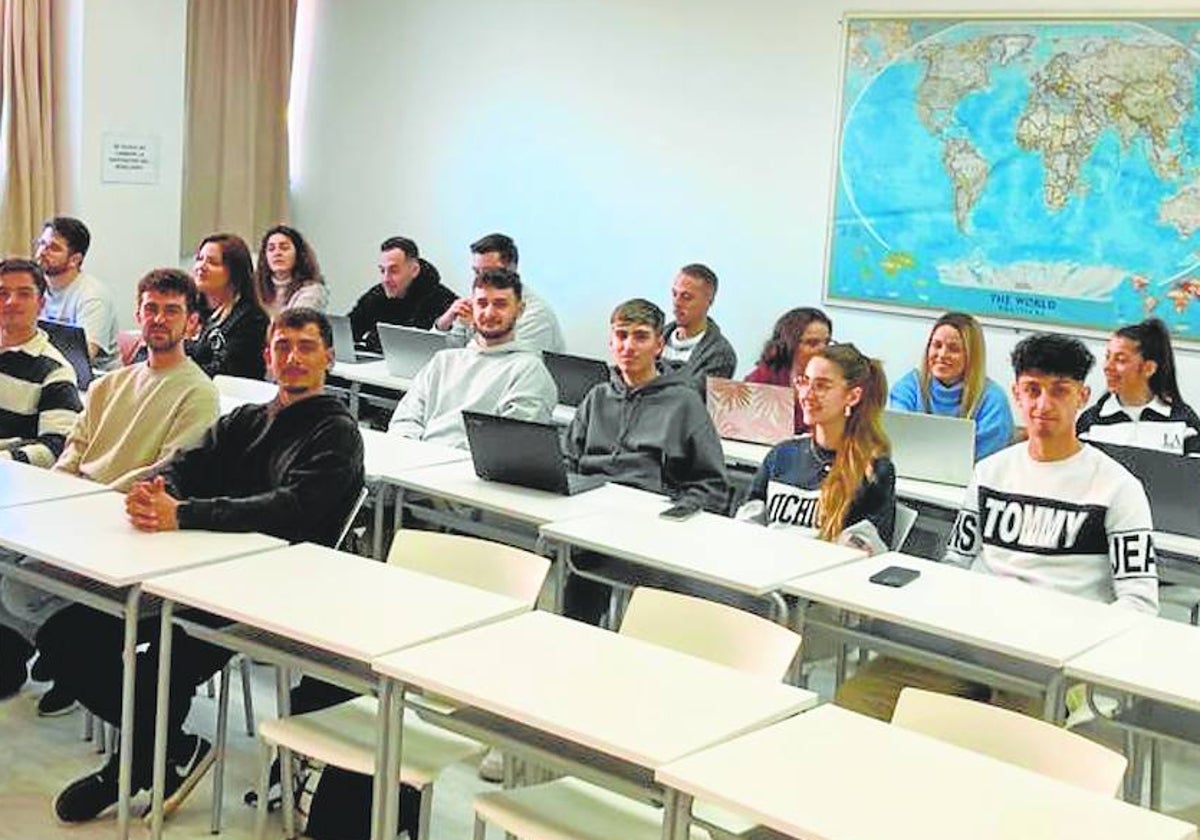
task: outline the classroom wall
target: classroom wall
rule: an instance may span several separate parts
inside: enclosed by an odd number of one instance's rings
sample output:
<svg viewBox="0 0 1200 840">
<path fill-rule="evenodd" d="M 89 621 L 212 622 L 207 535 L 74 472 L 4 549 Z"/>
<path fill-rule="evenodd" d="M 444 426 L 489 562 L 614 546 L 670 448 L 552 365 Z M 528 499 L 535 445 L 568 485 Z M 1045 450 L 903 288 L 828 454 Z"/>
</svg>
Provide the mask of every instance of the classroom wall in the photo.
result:
<svg viewBox="0 0 1200 840">
<path fill-rule="evenodd" d="M 330 283 L 334 308 L 344 310 L 373 279 L 377 243 L 389 234 L 411 234 L 453 287 L 463 291 L 469 278 L 467 244 L 480 234 L 501 228 L 518 239 L 524 278 L 555 305 L 575 352 L 603 353 L 606 315 L 620 298 L 643 294 L 666 306 L 672 275 L 681 264 L 699 259 L 715 267 L 723 283 L 713 314 L 736 344 L 743 371 L 750 367 L 777 314 L 792 306 L 819 303 L 833 151 L 841 13 L 864 5 L 831 0 L 439 0 L 316 2 L 311 80 L 298 136 L 302 166 L 294 190 L 294 220 L 313 239 Z M 831 308 L 838 335 L 885 359 L 891 379 L 915 362 L 928 330 L 929 319 Z M 1018 336 L 1011 328 L 988 329 L 991 375 L 1007 383 L 1006 355 Z M 872 11 L 944 11 L 945 0 L 872 0 Z M 955 9 L 1045 11 L 1045 3 L 1009 1 L 949 4 Z M 1094 0 L 1056 0 L 1055 9 L 1080 12 L 1133 7 Z M 1186 381 L 1200 381 L 1200 360 L 1190 353 L 1181 362 Z M 1158 0 L 1157 10 L 1193 11 L 1184 0 Z"/>
</svg>

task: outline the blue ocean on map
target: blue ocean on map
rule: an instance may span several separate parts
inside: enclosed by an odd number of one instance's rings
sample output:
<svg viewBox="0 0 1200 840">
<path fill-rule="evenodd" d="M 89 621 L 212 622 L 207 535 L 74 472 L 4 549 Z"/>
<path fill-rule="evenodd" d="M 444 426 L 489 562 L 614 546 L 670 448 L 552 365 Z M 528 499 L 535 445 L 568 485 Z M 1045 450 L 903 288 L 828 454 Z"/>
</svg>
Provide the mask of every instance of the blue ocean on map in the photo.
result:
<svg viewBox="0 0 1200 840">
<path fill-rule="evenodd" d="M 830 297 L 924 308 L 961 309 L 1002 319 L 1031 320 L 1103 331 L 1152 313 L 1165 319 L 1180 336 L 1200 335 L 1200 231 L 1200 117 L 1195 106 L 1200 65 L 1194 52 L 1181 52 L 1191 77 L 1168 77 L 1163 86 L 1175 85 L 1177 100 L 1162 107 L 1176 118 L 1160 149 L 1176 164 L 1155 166 L 1152 143 L 1140 122 L 1127 144 L 1110 118 L 1076 155 L 1078 167 L 1064 197 L 1053 202 L 1046 147 L 1024 148 L 1018 139 L 1023 119 L 1038 130 L 1037 141 L 1052 145 L 1058 138 L 1045 115 L 1080 107 L 1047 82 L 1049 63 L 1057 61 L 1086 78 L 1087 62 L 1111 44 L 1181 51 L 1190 45 L 1200 25 L 1171 20 L 1167 36 L 1147 24 L 1120 21 L 1041 24 L 1026 21 L 947 23 L 942 29 L 891 54 L 872 38 L 872 21 L 856 21 L 872 67 L 847 67 L 828 285 Z M 1182 231 L 1161 216 L 1163 205 L 1196 181 L 1196 224 L 1186 215 Z M 963 78 L 962 92 L 923 91 L 935 61 L 945 77 L 947 66 Z M 1114 60 L 1133 92 L 1147 90 L 1146 80 Z M 956 173 L 966 200 L 956 213 Z M 973 180 L 984 166 L 985 178 Z"/>
</svg>

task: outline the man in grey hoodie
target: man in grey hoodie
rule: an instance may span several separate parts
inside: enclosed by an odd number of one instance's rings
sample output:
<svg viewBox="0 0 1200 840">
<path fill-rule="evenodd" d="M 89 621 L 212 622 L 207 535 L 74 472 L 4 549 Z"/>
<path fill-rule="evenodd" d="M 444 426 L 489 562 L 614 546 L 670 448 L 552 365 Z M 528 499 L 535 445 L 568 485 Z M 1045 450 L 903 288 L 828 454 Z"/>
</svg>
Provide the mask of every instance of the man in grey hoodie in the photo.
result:
<svg viewBox="0 0 1200 840">
<path fill-rule="evenodd" d="M 662 310 L 645 299 L 632 299 L 618 306 L 610 319 L 610 349 L 616 369 L 609 381 L 593 387 L 578 408 L 567 435 L 566 446 L 569 468 L 582 474 L 602 474 L 617 482 L 671 497 L 716 512 L 726 513 L 729 489 L 720 440 L 703 403 L 683 372 L 667 372 L 658 361 L 664 346 Z M 573 576 L 567 588 L 563 613 L 586 620 L 596 620 L 607 602 L 606 588 Z"/>
</svg>

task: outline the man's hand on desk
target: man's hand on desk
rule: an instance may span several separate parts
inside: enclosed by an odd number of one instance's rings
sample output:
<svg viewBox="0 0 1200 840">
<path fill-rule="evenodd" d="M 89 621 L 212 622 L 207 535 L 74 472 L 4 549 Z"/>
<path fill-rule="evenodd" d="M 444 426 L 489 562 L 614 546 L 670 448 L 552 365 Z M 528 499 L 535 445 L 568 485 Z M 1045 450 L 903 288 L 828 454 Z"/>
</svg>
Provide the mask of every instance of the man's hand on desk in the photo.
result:
<svg viewBox="0 0 1200 840">
<path fill-rule="evenodd" d="M 156 476 L 149 481 L 136 482 L 126 495 L 126 511 L 134 527 L 143 531 L 165 531 L 178 529 L 177 510 L 179 502 L 166 491 L 162 476 Z"/>
</svg>

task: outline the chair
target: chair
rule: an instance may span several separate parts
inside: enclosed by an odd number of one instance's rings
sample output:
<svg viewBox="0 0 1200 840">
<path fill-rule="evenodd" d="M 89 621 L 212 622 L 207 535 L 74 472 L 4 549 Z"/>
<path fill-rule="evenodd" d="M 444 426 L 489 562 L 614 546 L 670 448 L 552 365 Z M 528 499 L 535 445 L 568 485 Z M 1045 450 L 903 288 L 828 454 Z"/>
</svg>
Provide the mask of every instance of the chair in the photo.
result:
<svg viewBox="0 0 1200 840">
<path fill-rule="evenodd" d="M 513 597 L 533 608 L 551 565 L 547 559 L 527 551 L 470 537 L 404 529 L 397 532 L 388 556 L 388 562 L 412 570 Z M 264 836 L 267 800 L 265 768 L 270 764 L 272 745 L 280 750 L 283 762 L 288 752 L 296 752 L 337 767 L 365 774 L 374 773 L 377 699 L 361 697 L 320 711 L 260 722 L 259 734 L 264 746 L 258 796 L 258 837 Z M 428 840 L 433 782 L 447 766 L 484 754 L 488 746 L 433 726 L 406 710 L 403 722 L 403 756 L 400 781 L 421 791 L 418 840 Z M 291 797 L 285 791 L 282 807 L 291 810 Z M 285 825 L 292 824 L 285 811 Z"/>
<path fill-rule="evenodd" d="M 897 502 L 895 506 L 895 512 L 892 544 L 890 548 L 894 551 L 900 551 L 916 523 L 918 516 L 918 511 L 901 503 Z"/>
<path fill-rule="evenodd" d="M 1048 723 L 1016 712 L 964 698 L 908 687 L 901 691 L 891 722 L 897 726 L 972 750 L 1105 796 L 1115 796 L 1119 791 L 1128 763 L 1123 755 L 1076 734 Z"/>
<path fill-rule="evenodd" d="M 641 587 L 635 589 L 618 632 L 763 677 L 783 679 L 799 650 L 801 636 L 777 624 L 732 607 L 667 591 Z M 528 840 L 654 840 L 661 836 L 662 811 L 658 808 L 606 790 L 575 778 L 567 777 L 541 785 L 478 795 L 475 799 L 475 840 L 483 840 L 488 822 L 498 825 L 507 833 Z M 709 808 L 710 822 L 725 824 L 727 816 Z M 696 825 L 690 827 L 692 839 L 700 840 L 709 834 Z"/>
</svg>

